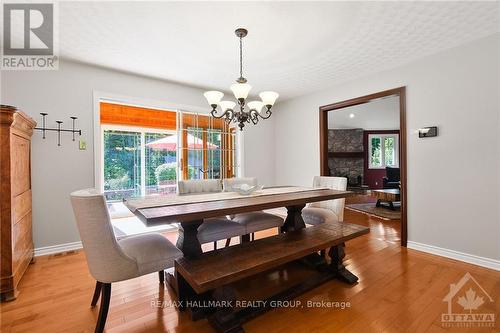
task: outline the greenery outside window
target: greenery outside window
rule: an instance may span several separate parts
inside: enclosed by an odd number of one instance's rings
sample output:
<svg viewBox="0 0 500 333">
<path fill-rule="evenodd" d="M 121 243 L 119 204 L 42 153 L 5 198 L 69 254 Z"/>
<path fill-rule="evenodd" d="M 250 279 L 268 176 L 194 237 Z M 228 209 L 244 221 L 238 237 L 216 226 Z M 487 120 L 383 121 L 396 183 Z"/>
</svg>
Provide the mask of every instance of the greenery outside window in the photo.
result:
<svg viewBox="0 0 500 333">
<path fill-rule="evenodd" d="M 176 135 L 175 131 L 105 125 L 102 132 L 104 171 L 104 193 L 107 200 L 120 200 L 131 197 L 146 195 L 162 195 L 176 193 L 177 167 L 177 159 L 176 146 L 168 143 L 162 144 L 162 140 Z"/>
<path fill-rule="evenodd" d="M 399 134 L 368 134 L 368 146 L 369 169 L 383 169 L 387 167 L 399 167 L 399 153 L 398 142 Z"/>
</svg>

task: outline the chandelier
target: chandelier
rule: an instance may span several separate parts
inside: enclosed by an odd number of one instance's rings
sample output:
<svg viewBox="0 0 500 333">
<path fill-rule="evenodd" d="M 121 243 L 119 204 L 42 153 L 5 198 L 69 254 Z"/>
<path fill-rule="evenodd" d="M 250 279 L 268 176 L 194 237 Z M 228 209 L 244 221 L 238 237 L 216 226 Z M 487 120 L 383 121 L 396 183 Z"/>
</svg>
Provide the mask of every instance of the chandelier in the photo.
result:
<svg viewBox="0 0 500 333">
<path fill-rule="evenodd" d="M 259 118 L 268 119 L 271 115 L 271 109 L 279 95 L 275 92 L 269 91 L 265 91 L 258 94 L 262 101 L 251 101 L 247 103 L 246 99 L 252 87 L 247 83 L 247 79 L 243 77 L 243 70 L 242 39 L 247 35 L 248 31 L 243 28 L 239 28 L 234 32 L 239 39 L 240 49 L 240 77 L 235 81 L 238 83 L 232 84 L 230 88 L 236 98 L 238 105 L 232 101 L 222 100 L 224 93 L 217 91 L 208 91 L 203 94 L 212 108 L 211 115 L 215 118 L 223 118 L 228 124 L 232 122 L 238 123 L 238 126 L 242 131 L 246 123 L 258 124 Z M 220 107 L 220 113 L 217 108 Z"/>
</svg>

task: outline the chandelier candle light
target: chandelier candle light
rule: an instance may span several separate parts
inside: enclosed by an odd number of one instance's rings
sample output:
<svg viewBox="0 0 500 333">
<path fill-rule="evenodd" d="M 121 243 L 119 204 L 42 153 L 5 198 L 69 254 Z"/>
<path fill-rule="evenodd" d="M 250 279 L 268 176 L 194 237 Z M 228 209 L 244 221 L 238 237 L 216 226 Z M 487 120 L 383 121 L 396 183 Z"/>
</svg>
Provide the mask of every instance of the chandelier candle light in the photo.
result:
<svg viewBox="0 0 500 333">
<path fill-rule="evenodd" d="M 271 115 L 271 109 L 279 95 L 275 92 L 269 91 L 261 92 L 259 95 L 262 101 L 251 101 L 247 103 L 246 100 L 252 87 L 247 83 L 247 79 L 243 77 L 242 54 L 242 39 L 247 35 L 248 31 L 243 28 L 239 28 L 234 32 L 239 39 L 240 47 L 240 76 L 230 88 L 237 100 L 238 106 L 235 111 L 236 103 L 231 101 L 222 100 L 224 93 L 217 91 L 208 91 L 203 94 L 212 108 L 211 115 L 215 118 L 223 118 L 229 124 L 232 120 L 237 124 L 242 131 L 246 123 L 258 124 L 259 118 L 268 119 Z M 220 107 L 221 113 L 219 114 L 217 107 Z M 244 108 L 248 106 L 248 111 Z M 262 110 L 265 106 L 265 111 Z"/>
</svg>

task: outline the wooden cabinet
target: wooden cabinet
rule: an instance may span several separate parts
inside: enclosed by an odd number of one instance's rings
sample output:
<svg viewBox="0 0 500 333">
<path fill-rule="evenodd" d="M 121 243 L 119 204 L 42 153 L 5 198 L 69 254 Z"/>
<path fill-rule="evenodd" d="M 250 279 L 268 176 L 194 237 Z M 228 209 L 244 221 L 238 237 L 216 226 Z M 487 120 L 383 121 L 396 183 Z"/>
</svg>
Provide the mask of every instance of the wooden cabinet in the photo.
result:
<svg viewBox="0 0 500 333">
<path fill-rule="evenodd" d="M 34 120 L 22 112 L 11 106 L 0 105 L 0 187 L 1 191 L 0 198 L 0 247 L 1 263 L 0 290 L 2 301 L 14 300 L 17 296 L 18 292 L 17 286 L 33 257 L 32 218 L 31 175 L 31 137 L 36 124 Z"/>
</svg>

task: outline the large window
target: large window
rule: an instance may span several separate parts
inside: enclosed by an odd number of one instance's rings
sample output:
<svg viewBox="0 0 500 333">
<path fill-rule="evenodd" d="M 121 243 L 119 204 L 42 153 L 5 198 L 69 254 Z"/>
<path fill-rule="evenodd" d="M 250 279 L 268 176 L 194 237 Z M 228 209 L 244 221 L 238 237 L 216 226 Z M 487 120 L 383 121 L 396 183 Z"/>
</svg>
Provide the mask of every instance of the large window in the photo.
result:
<svg viewBox="0 0 500 333">
<path fill-rule="evenodd" d="M 397 167 L 399 164 L 398 135 L 396 134 L 369 134 L 368 138 L 369 152 L 368 150 L 369 166 L 370 169 L 380 169 L 384 168 L 388 166 L 393 167 Z"/>
<path fill-rule="evenodd" d="M 236 131 L 223 120 L 188 112 L 149 109 L 140 107 L 104 102 L 100 102 L 101 137 L 102 147 L 100 159 L 100 183 L 108 200 L 118 200 L 135 196 L 154 195 L 165 195 L 177 192 L 177 179 L 219 179 L 237 176 L 236 149 Z"/>
</svg>

